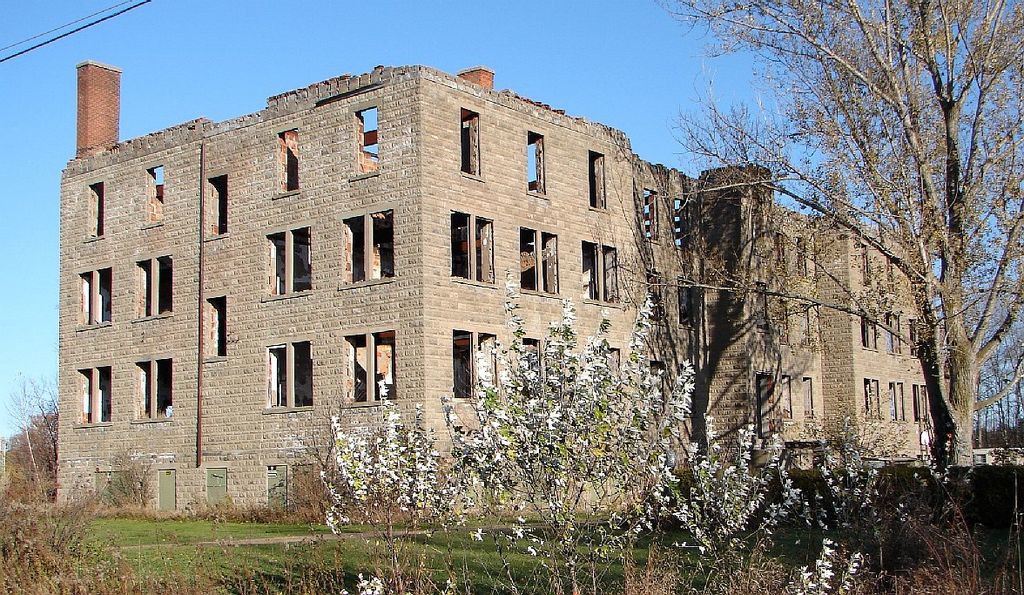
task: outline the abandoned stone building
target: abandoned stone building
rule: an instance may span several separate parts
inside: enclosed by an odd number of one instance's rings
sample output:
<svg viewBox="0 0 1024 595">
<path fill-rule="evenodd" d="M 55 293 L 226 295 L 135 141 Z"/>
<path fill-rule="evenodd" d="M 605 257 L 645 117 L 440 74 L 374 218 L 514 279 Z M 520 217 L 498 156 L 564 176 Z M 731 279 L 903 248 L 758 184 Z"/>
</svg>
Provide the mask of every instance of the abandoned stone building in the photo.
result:
<svg viewBox="0 0 1024 595">
<path fill-rule="evenodd" d="M 229 500 L 242 505 L 278 504 L 290 498 L 290 484 L 310 475 L 311 454 L 331 412 L 371 419 L 382 388 L 403 407 L 422 402 L 428 423 L 443 432 L 441 397 L 468 398 L 475 375 L 474 352 L 505 338 L 505 278 L 509 273 L 520 285 L 531 345 L 539 349 L 548 323 L 559 316 L 562 298 L 575 301 L 583 335 L 595 330 L 604 312 L 612 320 L 612 347 L 624 347 L 639 305 L 650 290 L 657 300 L 651 359 L 670 373 L 684 360 L 693 360 L 699 374 L 693 428 L 700 432 L 707 412 L 721 430 L 752 422 L 763 439 L 780 433 L 794 448 L 814 446 L 836 420 L 849 416 L 892 441 L 889 456 L 918 458 L 927 422 L 919 363 L 914 356 L 914 317 L 884 259 L 838 229 L 775 206 L 770 193 L 718 182 L 745 170 L 715 170 L 694 178 L 634 156 L 624 133 L 493 87 L 493 72 L 480 66 L 453 76 L 428 67 L 380 67 L 359 76 L 341 76 L 269 98 L 265 110 L 220 123 L 199 119 L 125 142 L 118 139 L 120 70 L 90 61 L 78 65 L 78 144 L 61 183 L 59 371 L 60 417 L 59 477 L 61 498 L 102 489 L 127 453 L 153 475 L 153 506 L 167 511 Z M 847 303 L 869 293 L 890 295 L 885 322 L 779 296 L 803 292 L 825 303 Z"/>
</svg>

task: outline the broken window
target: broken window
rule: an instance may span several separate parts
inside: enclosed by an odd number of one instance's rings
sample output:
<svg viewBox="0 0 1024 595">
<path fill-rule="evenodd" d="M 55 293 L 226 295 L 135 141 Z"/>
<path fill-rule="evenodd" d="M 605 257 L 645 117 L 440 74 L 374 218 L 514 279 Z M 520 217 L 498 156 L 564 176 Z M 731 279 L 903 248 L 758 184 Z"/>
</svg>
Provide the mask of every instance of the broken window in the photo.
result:
<svg viewBox="0 0 1024 595">
<path fill-rule="evenodd" d="M 150 419 L 171 418 L 173 414 L 173 392 L 172 359 L 162 359 L 137 362 L 141 377 L 140 389 L 141 394 L 140 411 L 140 417 Z"/>
<path fill-rule="evenodd" d="M 537 231 L 526 228 L 520 228 L 520 285 L 522 290 L 537 290 L 538 286 L 537 277 Z"/>
<path fill-rule="evenodd" d="M 784 418 L 789 419 L 793 419 L 793 410 L 792 395 L 791 378 L 787 375 L 783 375 L 780 380 L 781 390 L 782 413 Z"/>
<path fill-rule="evenodd" d="M 540 194 L 545 194 L 544 140 L 543 135 L 532 132 L 528 132 L 527 139 L 527 187 L 528 191 Z"/>
<path fill-rule="evenodd" d="M 866 316 L 862 315 L 860 320 L 861 324 L 861 335 L 862 345 L 864 348 L 877 349 L 877 325 Z"/>
<path fill-rule="evenodd" d="M 310 290 L 312 286 L 311 255 L 311 231 L 309 227 L 275 233 L 267 236 L 271 253 L 270 259 L 272 270 L 269 282 L 271 295 L 281 295 Z"/>
<path fill-rule="evenodd" d="M 469 331 L 453 330 L 453 394 L 455 398 L 470 398 L 473 394 L 474 388 L 480 380 L 482 374 L 486 373 L 490 379 L 494 378 L 496 359 L 495 351 L 496 339 L 495 335 L 483 333 L 474 333 Z M 481 353 L 486 356 L 491 370 L 484 371 L 480 369 L 478 355 Z"/>
<path fill-rule="evenodd" d="M 803 377 L 803 391 L 804 413 L 805 418 L 810 419 L 815 417 L 814 404 L 813 383 L 813 379 L 809 377 Z"/>
<path fill-rule="evenodd" d="M 763 373 L 757 373 L 755 380 L 756 399 L 755 410 L 755 427 L 758 437 L 763 438 L 767 437 L 771 433 L 772 418 L 774 405 L 773 401 L 774 397 L 775 382 L 772 375 Z"/>
<path fill-rule="evenodd" d="M 93 237 L 101 237 L 104 235 L 105 213 L 105 189 L 104 182 L 98 182 L 93 184 L 89 185 L 89 203 L 91 227 L 89 236 Z"/>
<path fill-rule="evenodd" d="M 397 398 L 396 372 L 395 331 L 382 331 L 345 337 L 348 350 L 348 396 L 352 402 L 374 402 L 385 398 L 392 399 Z"/>
<path fill-rule="evenodd" d="M 208 303 L 209 307 L 208 334 L 210 345 L 210 354 L 217 357 L 223 357 L 227 356 L 227 303 L 226 296 L 221 296 L 208 299 Z"/>
<path fill-rule="evenodd" d="M 461 172 L 476 176 L 481 175 L 480 130 L 479 114 L 466 109 L 461 109 Z"/>
<path fill-rule="evenodd" d="M 685 244 L 687 233 L 687 229 L 685 213 L 685 204 L 682 198 L 677 197 L 673 199 L 672 221 L 673 227 L 673 239 L 674 245 L 678 248 L 682 248 Z"/>
<path fill-rule="evenodd" d="M 392 210 L 379 212 L 345 219 L 346 235 L 346 250 L 349 256 L 346 263 L 345 282 L 352 283 L 394 277 L 394 219 Z"/>
<path fill-rule="evenodd" d="M 600 209 L 606 209 L 606 203 L 605 161 L 604 155 L 590 150 L 588 158 L 589 202 L 591 208 Z"/>
<path fill-rule="evenodd" d="M 282 192 L 299 191 L 299 161 L 298 128 L 278 133 L 279 143 L 278 155 L 280 171 L 280 187 Z"/>
<path fill-rule="evenodd" d="M 140 272 L 139 317 L 149 317 L 173 312 L 173 264 L 171 256 L 164 256 L 143 261 L 137 263 Z"/>
<path fill-rule="evenodd" d="M 904 386 L 902 382 L 896 382 L 897 410 L 899 421 L 906 421 L 906 410 Z"/>
<path fill-rule="evenodd" d="M 888 382 L 888 389 L 890 405 L 890 421 L 898 421 L 900 417 L 900 411 L 901 403 L 899 402 L 897 390 L 897 383 L 893 382 Z"/>
<path fill-rule="evenodd" d="M 926 385 L 912 384 L 912 397 L 913 419 L 915 422 L 919 422 L 927 418 L 928 402 L 928 394 Z"/>
<path fill-rule="evenodd" d="M 766 330 L 769 325 L 769 313 L 768 308 L 767 285 L 765 282 L 756 282 L 755 307 L 755 318 L 757 326 L 762 330 Z"/>
<path fill-rule="evenodd" d="M 558 279 L 557 235 L 548 233 L 541 233 L 543 256 L 543 266 L 542 283 L 543 291 L 547 293 L 555 294 L 559 292 Z"/>
<path fill-rule="evenodd" d="M 311 343 L 307 341 L 268 346 L 267 373 L 268 407 L 308 407 L 313 405 L 313 367 Z"/>
<path fill-rule="evenodd" d="M 807 243 L 802 236 L 796 239 L 797 265 L 797 271 L 799 275 L 804 276 L 808 275 L 810 268 L 810 256 L 807 251 Z"/>
<path fill-rule="evenodd" d="M 461 213 L 453 212 L 451 216 L 451 246 L 452 256 L 451 275 L 467 279 L 474 279 L 481 282 L 494 283 L 493 244 L 493 225 L 490 220 Z M 469 244 L 470 230 L 473 230 L 473 248 Z M 469 274 L 473 270 L 473 277 Z"/>
<path fill-rule="evenodd" d="M 361 173 L 369 173 L 377 171 L 379 166 L 378 137 L 378 122 L 377 117 L 378 111 L 376 107 L 370 107 L 355 113 L 356 125 L 357 149 L 358 168 Z"/>
<path fill-rule="evenodd" d="M 650 189 L 642 188 L 642 216 L 644 236 L 646 240 L 657 240 L 657 193 Z"/>
<path fill-rule="evenodd" d="M 163 217 L 164 203 L 164 170 L 163 166 L 157 166 L 147 170 L 148 176 L 147 219 L 147 223 L 156 223 L 162 221 Z"/>
<path fill-rule="evenodd" d="M 695 320 L 695 302 L 694 298 L 695 288 L 686 284 L 684 278 L 679 278 L 677 286 L 677 304 L 679 323 L 684 326 L 691 326 Z"/>
<path fill-rule="evenodd" d="M 871 281 L 872 275 L 870 261 L 870 248 L 865 244 L 860 245 L 861 255 L 861 261 L 862 285 L 866 287 L 871 285 Z"/>
<path fill-rule="evenodd" d="M 908 322 L 908 339 L 910 354 L 915 357 L 919 357 L 920 351 L 919 340 L 920 342 L 919 331 L 919 322 L 915 319 L 910 319 Z"/>
<path fill-rule="evenodd" d="M 79 370 L 83 383 L 83 396 L 80 423 L 84 424 L 101 423 L 109 423 L 112 418 L 111 366 Z"/>
<path fill-rule="evenodd" d="M 601 300 L 611 302 L 617 301 L 618 290 L 617 283 L 617 254 L 615 248 L 584 241 L 582 244 L 583 292 L 584 299 Z"/>
<path fill-rule="evenodd" d="M 222 235 L 228 233 L 228 178 L 226 174 L 208 179 L 213 192 L 212 200 L 215 210 L 212 214 L 211 220 L 210 231 L 213 235 Z"/>
<path fill-rule="evenodd" d="M 525 290 L 541 290 L 547 293 L 558 293 L 558 270 L 557 235 L 549 233 L 539 233 L 535 230 L 520 227 L 520 253 L 521 287 Z M 539 263 L 537 244 L 539 235 L 541 250 Z"/>
<path fill-rule="evenodd" d="M 888 313 L 885 318 L 885 326 L 884 333 L 887 353 L 893 354 L 901 352 L 900 343 L 900 322 L 898 314 Z"/>
<path fill-rule="evenodd" d="M 525 361 L 528 368 L 536 377 L 538 380 L 543 378 L 543 368 L 542 363 L 543 353 L 540 340 L 533 338 L 524 338 L 522 341 Z"/>
<path fill-rule="evenodd" d="M 881 418 L 881 399 L 879 389 L 879 381 L 876 379 L 864 378 L 864 411 L 866 415 L 874 414 L 877 418 Z"/>
<path fill-rule="evenodd" d="M 648 298 L 651 304 L 651 316 L 652 320 L 659 321 L 663 320 L 665 316 L 663 304 L 662 287 L 663 283 L 661 275 L 656 271 L 648 271 L 646 277 Z"/>
<path fill-rule="evenodd" d="M 112 268 L 107 268 L 96 271 L 87 272 L 80 275 L 82 292 L 81 297 L 82 311 L 81 309 L 80 323 L 87 325 L 93 325 L 111 322 L 112 316 Z"/>
</svg>

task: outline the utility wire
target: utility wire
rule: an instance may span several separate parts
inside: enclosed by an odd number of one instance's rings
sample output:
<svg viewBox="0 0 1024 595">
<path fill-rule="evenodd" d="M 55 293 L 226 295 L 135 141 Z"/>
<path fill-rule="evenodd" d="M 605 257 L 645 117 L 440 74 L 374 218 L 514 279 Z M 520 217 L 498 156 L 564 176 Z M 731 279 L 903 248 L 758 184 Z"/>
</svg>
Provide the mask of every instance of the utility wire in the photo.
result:
<svg viewBox="0 0 1024 595">
<path fill-rule="evenodd" d="M 113 18 L 139 7 L 152 1 L 153 0 L 142 0 L 136 4 L 81 26 L 20 51 L 0 59 L 0 63 L 2 63 L 54 42 L 78 32 Z"/>
<path fill-rule="evenodd" d="M 21 45 L 49 34 L 66 28 L 100 14 L 102 14 L 126 4 L 130 4 L 133 0 L 127 0 L 118 4 L 103 9 L 78 19 L 20 41 L 0 48 L 0 52 L 5 51 L 14 47 Z"/>
</svg>

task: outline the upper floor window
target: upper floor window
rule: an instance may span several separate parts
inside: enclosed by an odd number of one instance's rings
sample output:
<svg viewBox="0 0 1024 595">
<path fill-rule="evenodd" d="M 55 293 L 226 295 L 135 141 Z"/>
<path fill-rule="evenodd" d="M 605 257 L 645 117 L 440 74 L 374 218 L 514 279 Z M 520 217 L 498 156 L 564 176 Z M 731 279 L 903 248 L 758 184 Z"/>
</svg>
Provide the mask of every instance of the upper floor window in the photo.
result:
<svg viewBox="0 0 1024 595">
<path fill-rule="evenodd" d="M 866 316 L 862 315 L 860 319 L 862 345 L 864 348 L 877 349 L 877 344 L 878 334 L 877 325 Z"/>
<path fill-rule="evenodd" d="M 881 417 L 881 399 L 879 389 L 879 381 L 876 379 L 864 378 L 864 411 L 866 415 L 873 415 L 879 418 Z"/>
<path fill-rule="evenodd" d="M 491 220 L 453 211 L 451 215 L 451 276 L 489 283 L 494 283 L 494 263 L 493 224 Z"/>
<path fill-rule="evenodd" d="M 107 268 L 80 274 L 81 284 L 81 309 L 80 324 L 93 325 L 111 322 L 112 316 L 112 268 Z"/>
<path fill-rule="evenodd" d="M 345 231 L 345 250 L 347 254 L 345 274 L 345 282 L 352 283 L 378 279 L 391 278 L 395 276 L 394 244 L 394 210 L 388 210 L 344 219 Z"/>
<path fill-rule="evenodd" d="M 148 176 L 147 217 L 147 223 L 156 223 L 162 221 L 164 208 L 164 166 L 157 166 L 147 170 Z"/>
<path fill-rule="evenodd" d="M 687 284 L 683 278 L 679 278 L 677 286 L 677 306 L 679 323 L 684 326 L 691 326 L 695 321 L 695 298 L 696 288 Z"/>
<path fill-rule="evenodd" d="M 397 391 L 395 369 L 395 331 L 382 331 L 349 336 L 345 338 L 348 351 L 348 380 L 347 393 L 350 400 L 354 402 L 374 402 L 384 398 L 393 399 L 397 397 Z"/>
<path fill-rule="evenodd" d="M 558 267 L 557 236 L 551 233 L 541 232 L 527 228 L 520 228 L 520 267 L 521 271 L 520 282 L 522 290 L 541 291 L 554 294 L 558 292 Z"/>
<path fill-rule="evenodd" d="M 168 418 L 173 417 L 173 368 L 171 359 L 161 359 L 138 362 L 137 366 L 140 372 L 140 417 L 149 419 Z"/>
<path fill-rule="evenodd" d="M 804 418 L 811 419 L 815 417 L 815 406 L 813 386 L 813 379 L 810 377 L 803 377 L 803 384 Z"/>
<path fill-rule="evenodd" d="M 478 113 L 465 109 L 461 109 L 461 172 L 476 176 L 481 175 L 480 125 L 480 118 Z"/>
<path fill-rule="evenodd" d="M 209 343 L 207 348 L 209 356 L 216 357 L 223 357 L 227 356 L 227 296 L 220 296 L 207 299 L 208 307 L 207 330 Z"/>
<path fill-rule="evenodd" d="M 311 254 L 311 235 L 309 226 L 297 229 L 279 232 L 267 236 L 270 248 L 272 273 L 270 281 L 271 295 L 283 295 L 312 289 Z"/>
<path fill-rule="evenodd" d="M 299 190 L 299 137 L 298 128 L 278 133 L 278 154 L 280 191 L 287 192 Z"/>
<path fill-rule="evenodd" d="M 544 139 L 543 135 L 533 132 L 528 132 L 527 139 L 527 187 L 528 191 L 540 194 L 545 194 Z"/>
<path fill-rule="evenodd" d="M 358 167 L 361 173 L 369 173 L 377 171 L 379 166 L 378 135 L 378 111 L 376 107 L 370 107 L 355 113 L 356 125 L 357 151 Z"/>
<path fill-rule="evenodd" d="M 268 347 L 268 407 L 307 407 L 313 405 L 313 363 L 310 341 L 301 341 Z"/>
<path fill-rule="evenodd" d="M 173 312 L 173 263 L 170 255 L 137 262 L 140 278 L 139 288 L 138 315 L 143 318 Z"/>
<path fill-rule="evenodd" d="M 208 179 L 209 185 L 212 190 L 211 203 L 213 208 L 210 214 L 210 232 L 214 235 L 222 235 L 228 232 L 228 175 L 222 175 Z"/>
<path fill-rule="evenodd" d="M 104 182 L 98 182 L 88 186 L 90 221 L 89 235 L 92 237 L 103 237 L 105 229 L 105 187 Z"/>
<path fill-rule="evenodd" d="M 78 370 L 82 377 L 83 389 L 82 408 L 79 422 L 83 424 L 104 423 L 110 422 L 112 418 L 111 367 L 98 367 Z"/>
<path fill-rule="evenodd" d="M 460 330 L 454 330 L 452 342 L 453 354 L 453 394 L 455 398 L 468 398 L 473 395 L 474 389 L 480 379 L 479 361 L 477 355 L 479 351 L 488 354 L 491 368 L 489 373 L 493 381 L 495 370 L 495 357 L 494 352 L 496 336 L 492 334 L 482 333 L 476 333 Z"/>
<path fill-rule="evenodd" d="M 682 248 L 686 242 L 688 229 L 686 222 L 685 201 L 678 197 L 673 199 L 672 219 L 673 231 L 673 239 L 674 245 L 678 248 Z"/>
<path fill-rule="evenodd" d="M 600 209 L 606 208 L 605 158 L 602 154 L 596 152 L 590 151 L 588 157 L 589 203 L 591 208 Z"/>
<path fill-rule="evenodd" d="M 658 217 L 657 212 L 657 193 L 651 189 L 642 188 L 642 220 L 645 240 L 653 240 L 657 239 L 657 221 Z"/>
<path fill-rule="evenodd" d="M 582 244 L 582 261 L 584 297 L 588 299 L 614 302 L 618 301 L 617 250 L 613 247 L 585 241 Z"/>
</svg>

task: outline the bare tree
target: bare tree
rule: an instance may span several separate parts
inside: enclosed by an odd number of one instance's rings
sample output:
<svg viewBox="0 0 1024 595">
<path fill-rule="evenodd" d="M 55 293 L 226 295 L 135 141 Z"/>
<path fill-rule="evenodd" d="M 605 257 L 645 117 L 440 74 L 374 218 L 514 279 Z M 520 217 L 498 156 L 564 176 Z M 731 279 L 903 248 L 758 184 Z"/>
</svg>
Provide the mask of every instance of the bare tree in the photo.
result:
<svg viewBox="0 0 1024 595">
<path fill-rule="evenodd" d="M 765 185 L 854 233 L 883 254 L 910 282 L 917 313 L 924 326 L 919 348 L 937 434 L 951 439 L 933 441 L 938 461 L 969 462 L 974 412 L 1005 397 L 1009 390 L 978 400 L 979 372 L 1020 316 L 1024 286 L 1021 231 L 1024 226 L 1021 145 L 1024 136 L 1024 17 L 1020 4 L 998 0 L 756 0 L 740 3 L 724 0 L 667 0 L 669 10 L 685 23 L 712 31 L 718 52 L 750 51 L 761 59 L 774 104 L 758 113 L 743 109 L 723 110 L 708 100 L 704 114 L 683 120 L 684 140 L 690 149 L 714 165 L 760 164 L 768 173 L 756 184 Z M 1015 368 L 1013 382 L 1020 382 L 1024 363 Z"/>
<path fill-rule="evenodd" d="M 56 490 L 58 434 L 57 393 L 54 381 L 22 377 L 18 379 L 17 388 L 12 392 L 8 405 L 11 414 L 18 424 L 18 432 L 12 437 L 7 458 L 8 472 L 12 479 L 8 488 L 14 496 L 36 500 L 41 499 L 53 500 Z"/>
</svg>

